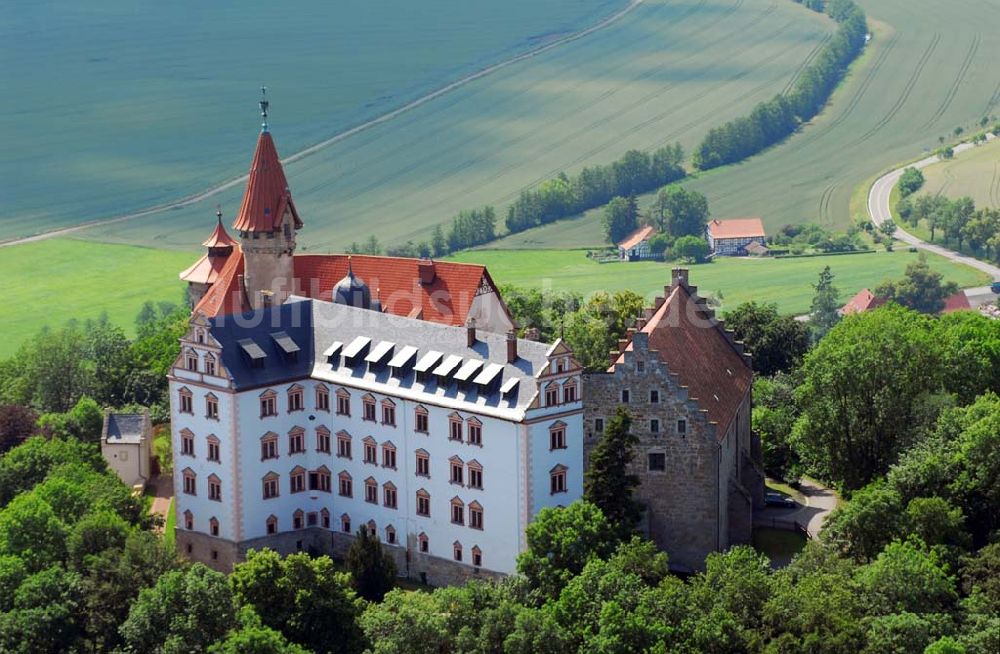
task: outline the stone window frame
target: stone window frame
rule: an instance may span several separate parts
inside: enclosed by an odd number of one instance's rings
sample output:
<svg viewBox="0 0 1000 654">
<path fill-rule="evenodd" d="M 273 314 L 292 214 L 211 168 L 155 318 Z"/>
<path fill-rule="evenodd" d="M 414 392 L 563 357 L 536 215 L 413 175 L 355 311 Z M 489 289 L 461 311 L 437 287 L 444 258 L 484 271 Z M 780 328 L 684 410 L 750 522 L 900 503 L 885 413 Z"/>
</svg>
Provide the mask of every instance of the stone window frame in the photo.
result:
<svg viewBox="0 0 1000 654">
<path fill-rule="evenodd" d="M 371 537 L 377 537 L 377 524 L 374 519 L 370 519 L 366 524 L 368 531 L 368 535 Z"/>
<path fill-rule="evenodd" d="M 421 532 L 417 537 L 418 545 L 418 551 L 425 554 L 429 552 L 429 538 L 425 532 Z"/>
<path fill-rule="evenodd" d="M 567 479 L 568 467 L 562 464 L 558 464 L 549 470 L 550 480 L 550 495 L 554 495 L 568 492 L 568 483 Z"/>
<path fill-rule="evenodd" d="M 579 386 L 576 378 L 572 378 L 563 384 L 562 390 L 563 396 L 563 403 L 573 403 L 579 400 L 579 396 L 578 392 Z"/>
<path fill-rule="evenodd" d="M 305 528 L 305 515 L 302 509 L 296 509 L 293 514 L 293 518 L 292 525 L 294 530 L 299 530 Z"/>
<path fill-rule="evenodd" d="M 660 419 L 656 418 L 651 418 L 649 428 L 650 426 L 650 433 L 657 434 L 661 433 Z"/>
<path fill-rule="evenodd" d="M 462 562 L 463 558 L 463 551 L 462 544 L 456 540 L 453 544 L 453 559 L 457 562 Z"/>
<path fill-rule="evenodd" d="M 315 388 L 314 398 L 316 410 L 328 413 L 330 412 L 330 395 L 329 388 L 323 384 L 318 384 Z"/>
<path fill-rule="evenodd" d="M 184 369 L 190 372 L 199 372 L 199 360 L 198 353 L 192 348 L 185 348 L 184 357 L 185 362 Z"/>
<path fill-rule="evenodd" d="M 397 470 L 397 448 L 392 441 L 386 441 L 381 444 L 382 456 L 382 467 L 388 469 Z"/>
<path fill-rule="evenodd" d="M 337 451 L 336 456 L 339 458 L 352 459 L 352 436 L 345 430 L 341 430 L 336 433 L 337 443 Z"/>
<path fill-rule="evenodd" d="M 332 474 L 329 468 L 322 464 L 320 467 L 308 472 L 308 487 L 310 491 L 316 491 L 328 493 L 332 493 Z"/>
<path fill-rule="evenodd" d="M 289 473 L 289 490 L 291 494 L 301 493 L 306 491 L 306 469 L 300 465 L 296 465 Z"/>
<path fill-rule="evenodd" d="M 345 388 L 338 388 L 335 393 L 337 400 L 336 414 L 348 417 L 351 415 L 350 406 L 350 394 Z"/>
<path fill-rule="evenodd" d="M 457 495 L 450 500 L 451 511 L 450 516 L 451 524 L 465 526 L 465 504 Z"/>
<path fill-rule="evenodd" d="M 342 497 L 353 498 L 353 480 L 350 474 L 346 471 L 341 471 L 338 475 L 338 495 Z"/>
<path fill-rule="evenodd" d="M 220 534 L 220 524 L 217 518 L 214 516 L 209 519 L 209 527 L 210 535 L 217 538 Z"/>
<path fill-rule="evenodd" d="M 364 480 L 364 489 L 365 487 L 364 502 L 378 505 L 378 482 L 371 476 Z"/>
<path fill-rule="evenodd" d="M 305 428 L 298 426 L 294 426 L 288 431 L 289 443 L 289 455 L 302 454 L 306 453 L 305 434 Z"/>
<path fill-rule="evenodd" d="M 394 509 L 398 509 L 398 492 L 396 486 L 391 481 L 383 483 L 382 487 L 383 493 L 383 506 L 387 508 Z"/>
<path fill-rule="evenodd" d="M 430 477 L 430 454 L 425 450 L 421 448 L 415 451 L 415 475 L 428 478 Z"/>
<path fill-rule="evenodd" d="M 647 453 L 647 471 L 653 473 L 666 473 L 666 453 L 662 451 L 652 451 Z M 653 467 L 653 456 L 661 457 L 662 467 Z"/>
<path fill-rule="evenodd" d="M 544 399 L 546 407 L 555 406 L 559 405 L 561 396 L 560 390 L 561 390 L 560 384 L 556 381 L 550 381 L 544 388 Z"/>
<path fill-rule="evenodd" d="M 560 420 L 555 422 L 548 426 L 549 436 L 549 451 L 561 450 L 568 449 L 567 439 L 566 437 L 567 423 Z"/>
<path fill-rule="evenodd" d="M 605 427 L 605 419 L 602 417 L 594 417 L 594 428 L 595 432 L 599 435 L 603 434 Z"/>
<path fill-rule="evenodd" d="M 478 545 L 474 545 L 471 551 L 472 553 L 472 565 L 477 568 L 482 566 L 482 552 Z"/>
<path fill-rule="evenodd" d="M 181 445 L 180 454 L 184 456 L 196 457 L 195 446 L 195 435 L 190 429 L 182 428 L 179 433 L 181 438 Z"/>
<path fill-rule="evenodd" d="M 277 433 L 269 431 L 262 436 L 260 440 L 261 444 L 261 460 L 276 459 L 280 456 L 278 445 L 279 437 Z"/>
<path fill-rule="evenodd" d="M 629 404 L 631 399 L 630 389 L 626 388 L 622 388 L 620 392 L 620 404 Z"/>
<path fill-rule="evenodd" d="M 423 517 L 431 517 L 431 497 L 428 491 L 422 488 L 417 490 L 415 494 L 416 498 L 416 509 L 415 511 L 416 515 Z M 423 506 L 427 510 L 422 510 Z"/>
<path fill-rule="evenodd" d="M 205 353 L 204 359 L 205 375 L 212 376 L 217 376 L 217 360 L 215 356 L 211 353 Z"/>
<path fill-rule="evenodd" d="M 183 493 L 188 495 L 197 496 L 197 474 L 190 468 L 186 468 L 182 471 L 183 485 Z"/>
<path fill-rule="evenodd" d="M 457 455 L 453 455 L 449 460 L 450 473 L 449 474 L 449 483 L 454 485 L 463 486 L 465 481 L 464 471 L 465 463 L 463 459 Z"/>
<path fill-rule="evenodd" d="M 394 526 L 390 524 L 385 527 L 386 543 L 392 545 L 397 545 L 398 543 L 396 536 L 397 536 Z"/>
<path fill-rule="evenodd" d="M 320 425 L 315 428 L 316 442 L 316 451 L 322 453 L 331 454 L 331 432 L 327 427 Z"/>
<path fill-rule="evenodd" d="M 221 440 L 213 434 L 209 434 L 206 438 L 207 446 L 207 461 L 219 463 L 221 460 Z"/>
<path fill-rule="evenodd" d="M 205 397 L 205 415 L 206 419 L 219 421 L 219 404 L 218 397 L 213 393 L 209 392 Z"/>
<path fill-rule="evenodd" d="M 381 401 L 382 415 L 381 425 L 385 426 L 396 427 L 396 405 L 390 398 L 386 398 Z"/>
<path fill-rule="evenodd" d="M 293 384 L 287 391 L 287 413 L 291 413 L 295 412 L 304 411 L 305 407 L 304 398 L 304 388 L 299 384 Z"/>
<path fill-rule="evenodd" d="M 687 418 L 678 418 L 675 425 L 676 433 L 682 437 L 686 437 L 687 433 Z"/>
<path fill-rule="evenodd" d="M 178 413 L 193 415 L 193 394 L 191 390 L 186 387 L 181 387 L 178 391 L 179 404 Z"/>
<path fill-rule="evenodd" d="M 429 434 L 429 411 L 421 405 L 419 405 L 414 409 L 415 419 L 414 425 L 415 423 L 414 431 L 420 433 Z"/>
<path fill-rule="evenodd" d="M 366 464 L 378 465 L 378 442 L 370 435 L 362 439 L 363 449 L 363 457 L 362 462 Z"/>
<path fill-rule="evenodd" d="M 482 447 L 482 434 L 483 424 L 477 417 L 471 417 L 466 420 L 467 436 L 467 444 Z"/>
<path fill-rule="evenodd" d="M 273 515 L 269 515 L 265 522 L 265 533 L 268 535 L 275 535 L 278 531 L 278 520 L 277 516 Z"/>
<path fill-rule="evenodd" d="M 214 501 L 222 502 L 222 480 L 218 476 L 213 473 L 207 477 L 209 493 L 208 499 Z"/>
<path fill-rule="evenodd" d="M 464 421 L 460 414 L 453 412 L 448 417 L 449 425 L 448 440 L 460 442 L 463 441 Z"/>
<path fill-rule="evenodd" d="M 319 511 L 320 515 L 321 527 L 325 529 L 330 530 L 331 526 L 331 518 L 330 513 L 328 509 L 324 507 Z"/>
<path fill-rule="evenodd" d="M 661 397 L 659 389 L 650 389 L 649 394 L 649 402 L 652 404 L 657 404 L 661 402 Z"/>
<path fill-rule="evenodd" d="M 474 500 L 468 506 L 469 521 L 468 526 L 473 529 L 484 530 L 484 511 L 482 506 L 479 502 Z"/>
<path fill-rule="evenodd" d="M 193 513 L 189 510 L 185 510 L 183 514 L 184 522 L 184 527 L 186 530 L 193 531 L 194 529 L 194 518 Z"/>
<path fill-rule="evenodd" d="M 465 464 L 468 469 L 468 487 L 479 490 L 483 490 L 483 465 L 474 458 Z"/>
<path fill-rule="evenodd" d="M 363 421 L 372 422 L 376 422 L 376 406 L 377 402 L 375 397 L 372 394 L 368 393 L 362 397 L 362 405 L 363 409 L 362 418 Z"/>
<path fill-rule="evenodd" d="M 259 395 L 260 409 L 260 418 L 276 417 L 278 415 L 277 406 L 277 392 L 272 389 L 268 389 Z"/>
<path fill-rule="evenodd" d="M 272 499 L 280 496 L 280 475 L 273 471 L 270 471 L 262 477 L 262 498 L 265 500 Z"/>
<path fill-rule="evenodd" d="M 340 522 L 341 532 L 350 534 L 352 533 L 351 526 L 351 519 L 349 515 L 345 511 L 340 517 Z"/>
<path fill-rule="evenodd" d="M 198 344 L 205 344 L 205 334 L 204 329 L 198 328 L 195 331 L 195 338 Z"/>
</svg>

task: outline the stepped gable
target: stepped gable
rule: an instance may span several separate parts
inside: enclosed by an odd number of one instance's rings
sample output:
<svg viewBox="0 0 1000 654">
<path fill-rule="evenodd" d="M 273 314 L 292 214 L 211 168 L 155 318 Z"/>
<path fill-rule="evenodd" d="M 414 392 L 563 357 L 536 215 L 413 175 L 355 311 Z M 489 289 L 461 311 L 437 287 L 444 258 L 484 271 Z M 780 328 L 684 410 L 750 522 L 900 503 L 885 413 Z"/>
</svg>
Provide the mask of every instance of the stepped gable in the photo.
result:
<svg viewBox="0 0 1000 654">
<path fill-rule="evenodd" d="M 292 201 L 291 194 L 275 145 L 270 133 L 265 130 L 260 133 L 251 165 L 247 185 L 239 211 L 232 227 L 240 232 L 273 232 L 278 230 L 285 212 L 290 211 L 293 217 L 296 229 L 302 228 L 302 222 Z"/>
<path fill-rule="evenodd" d="M 697 289 L 688 285 L 686 271 L 675 271 L 673 283 L 666 298 L 658 298 L 653 308 L 645 310 L 647 318 L 639 323 L 641 332 L 648 334 L 649 349 L 657 352 L 672 374 L 676 375 L 678 386 L 687 387 L 689 399 L 697 401 L 700 409 L 707 412 L 709 421 L 718 424 L 717 438 L 724 437 L 745 396 L 750 390 L 753 378 L 749 357 L 742 352 L 742 344 L 734 341 L 731 335 L 697 294 Z M 615 364 L 623 361 L 623 355 L 619 354 L 608 372 L 613 372 Z M 632 349 L 630 337 L 626 350 Z"/>
</svg>

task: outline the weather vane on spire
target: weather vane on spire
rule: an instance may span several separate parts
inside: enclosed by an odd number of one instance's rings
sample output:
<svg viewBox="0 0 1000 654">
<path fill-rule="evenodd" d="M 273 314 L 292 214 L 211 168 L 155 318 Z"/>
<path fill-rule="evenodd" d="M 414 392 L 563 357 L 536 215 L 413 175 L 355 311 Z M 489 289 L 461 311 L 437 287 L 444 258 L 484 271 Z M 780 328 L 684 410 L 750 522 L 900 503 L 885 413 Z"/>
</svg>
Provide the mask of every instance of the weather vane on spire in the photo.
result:
<svg viewBox="0 0 1000 654">
<path fill-rule="evenodd" d="M 266 86 L 261 86 L 261 100 L 258 102 L 261 110 L 262 122 L 262 131 L 266 132 L 268 129 L 267 120 L 268 114 L 269 102 L 266 97 Z"/>
</svg>

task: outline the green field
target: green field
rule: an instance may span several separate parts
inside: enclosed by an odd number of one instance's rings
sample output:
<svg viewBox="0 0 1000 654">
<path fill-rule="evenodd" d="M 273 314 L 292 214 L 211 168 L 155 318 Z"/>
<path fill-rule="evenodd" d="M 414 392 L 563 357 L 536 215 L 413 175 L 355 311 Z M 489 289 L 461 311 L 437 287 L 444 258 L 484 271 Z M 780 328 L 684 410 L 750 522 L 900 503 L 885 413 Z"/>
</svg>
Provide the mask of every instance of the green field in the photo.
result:
<svg viewBox="0 0 1000 654">
<path fill-rule="evenodd" d="M 853 220 L 849 206 L 853 192 L 876 174 L 938 146 L 938 136 L 948 137 L 957 125 L 971 131 L 982 117 L 1000 112 L 1000 76 L 994 63 L 1000 54 L 1000 39 L 990 27 L 1000 19 L 1000 0 L 943 3 L 932 0 L 860 0 L 873 28 L 873 41 L 820 116 L 784 143 L 739 165 L 717 170 L 688 182 L 688 186 L 707 195 L 714 217 L 762 216 L 769 231 L 789 223 L 814 222 L 843 228 Z M 603 241 L 599 226 L 600 211 L 590 212 L 573 224 L 545 227 L 505 239 L 499 247 L 576 247 L 597 245 Z"/>
<path fill-rule="evenodd" d="M 71 318 L 81 320 L 98 317 L 106 311 L 111 321 L 131 334 L 134 330 L 134 318 L 146 300 L 180 303 L 184 286 L 176 275 L 196 258 L 190 253 L 131 246 L 102 244 L 66 239 L 53 239 L 0 250 L 0 277 L 7 279 L 6 302 L 0 313 L 4 336 L 0 343 L 0 358 L 11 355 L 21 343 L 45 326 L 59 326 Z"/>
<path fill-rule="evenodd" d="M 625 6 L 628 0 L 507 0 L 499 2 L 380 0 L 304 0 L 280 4 L 265 0 L 230 2 L 126 0 L 6 2 L 0 28 L 0 75 L 7 101 L 0 106 L 0 131 L 4 136 L 0 165 L 4 202 L 0 239 L 127 212 L 191 194 L 246 171 L 259 121 L 256 103 L 261 83 L 271 89 L 273 119 L 283 153 L 289 154 L 370 119 L 495 62 L 533 49 L 597 22 Z"/>
<path fill-rule="evenodd" d="M 917 253 L 880 251 L 866 254 L 775 259 L 721 258 L 711 263 L 690 266 L 690 279 L 703 295 L 721 296 L 723 311 L 749 300 L 777 303 L 781 312 L 799 314 L 807 313 L 814 292 L 812 287 L 824 266 L 830 266 L 844 303 L 861 288 L 874 286 L 883 280 L 902 276 L 907 264 L 917 259 Z M 650 299 L 663 291 L 664 285 L 669 285 L 672 264 L 651 262 L 619 263 L 598 263 L 587 258 L 582 250 L 481 250 L 457 255 L 454 260 L 486 264 L 497 283 L 577 292 L 585 295 L 598 291 L 634 290 Z M 931 267 L 963 287 L 977 286 L 987 282 L 986 276 L 970 268 L 954 264 L 938 256 L 929 255 Z"/>
<path fill-rule="evenodd" d="M 924 169 L 925 183 L 917 195 L 933 195 L 942 194 L 953 199 L 969 195 L 974 199 L 977 207 L 987 207 L 1000 208 L 1000 140 L 995 140 L 965 152 L 953 159 L 934 164 Z"/>
<path fill-rule="evenodd" d="M 385 243 L 426 239 L 429 226 L 449 220 L 458 210 L 491 203 L 501 211 L 522 190 L 562 171 L 573 172 L 586 165 L 609 163 L 630 148 L 650 149 L 678 139 L 690 148 L 710 127 L 749 110 L 753 104 L 782 90 L 835 25 L 828 19 L 789 0 L 646 0 L 622 20 L 601 31 L 497 72 L 288 166 L 285 170 L 307 229 L 301 238 L 313 249 L 341 249 L 374 233 Z M 235 188 L 194 206 L 87 233 L 94 239 L 142 243 L 151 238 L 178 247 L 201 241 L 218 201 L 228 216 L 236 211 L 241 189 Z M 293 152 L 278 112 L 271 127 L 283 155 Z M 245 173 L 254 142 L 250 135 L 244 139 L 242 156 L 227 174 Z"/>
</svg>

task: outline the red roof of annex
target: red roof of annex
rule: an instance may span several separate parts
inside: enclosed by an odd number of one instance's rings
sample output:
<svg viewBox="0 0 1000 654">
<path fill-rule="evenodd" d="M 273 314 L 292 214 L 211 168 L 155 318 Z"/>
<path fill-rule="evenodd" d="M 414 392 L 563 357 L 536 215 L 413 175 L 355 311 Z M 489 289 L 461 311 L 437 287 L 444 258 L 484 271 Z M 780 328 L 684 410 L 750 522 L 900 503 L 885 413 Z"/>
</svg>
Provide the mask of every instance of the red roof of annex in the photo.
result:
<svg viewBox="0 0 1000 654">
<path fill-rule="evenodd" d="M 618 246 L 627 250 L 632 248 L 644 241 L 654 234 L 657 229 L 651 225 L 645 225 L 634 231 L 618 244 Z"/>
<path fill-rule="evenodd" d="M 761 218 L 741 218 L 743 219 L 720 220 L 714 219 L 708 223 L 708 231 L 713 239 L 742 238 L 765 237 L 765 231 Z"/>
</svg>

